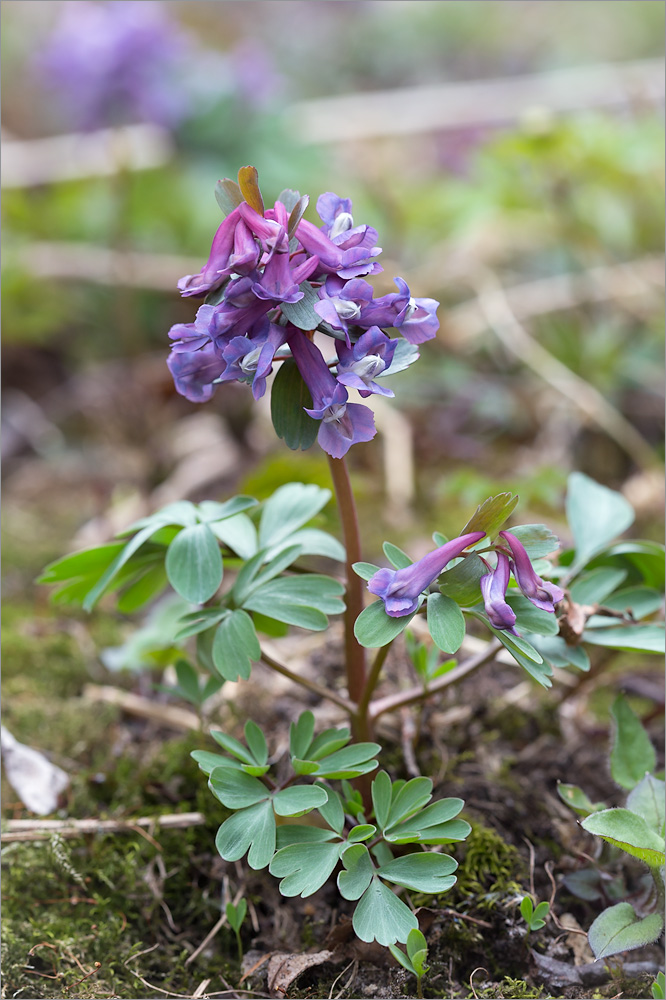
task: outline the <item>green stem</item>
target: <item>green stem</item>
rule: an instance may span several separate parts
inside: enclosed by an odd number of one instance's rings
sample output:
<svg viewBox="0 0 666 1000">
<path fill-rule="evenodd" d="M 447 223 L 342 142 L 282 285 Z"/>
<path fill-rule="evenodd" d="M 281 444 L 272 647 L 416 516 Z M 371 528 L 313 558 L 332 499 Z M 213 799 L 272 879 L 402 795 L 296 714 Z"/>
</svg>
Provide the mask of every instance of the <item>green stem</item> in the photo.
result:
<svg viewBox="0 0 666 1000">
<path fill-rule="evenodd" d="M 364 718 L 368 717 L 368 708 L 372 694 L 377 684 L 385 661 L 393 640 L 388 643 L 379 649 L 376 655 L 368 676 L 358 705 L 357 712 L 358 716 Z"/>
<path fill-rule="evenodd" d="M 355 501 L 345 460 L 328 457 L 346 550 L 345 641 L 345 665 L 348 691 L 350 700 L 360 706 L 366 685 L 365 649 L 358 643 L 354 633 L 354 624 L 364 607 L 364 591 L 363 580 L 353 571 L 353 564 L 361 560 L 361 543 Z M 359 713 L 353 721 L 354 737 L 363 742 L 369 738 L 370 726 L 367 712 Z"/>
</svg>

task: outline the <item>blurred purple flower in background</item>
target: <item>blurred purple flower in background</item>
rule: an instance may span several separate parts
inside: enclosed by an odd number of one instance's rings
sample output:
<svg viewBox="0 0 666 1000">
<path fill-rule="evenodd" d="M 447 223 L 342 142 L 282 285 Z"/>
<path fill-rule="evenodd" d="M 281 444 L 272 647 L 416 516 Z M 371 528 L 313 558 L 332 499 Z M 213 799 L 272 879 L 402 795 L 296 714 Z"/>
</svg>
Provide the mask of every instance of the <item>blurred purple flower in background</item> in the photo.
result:
<svg viewBox="0 0 666 1000">
<path fill-rule="evenodd" d="M 106 127 L 139 122 L 150 122 L 169 127 L 177 125 L 189 112 L 188 101 L 178 81 L 191 48 L 190 39 L 156 0 L 108 0 L 94 3 L 89 0 L 68 0 L 62 6 L 56 23 L 37 59 L 37 68 L 49 90 L 55 92 L 71 125 L 86 129 Z"/>
</svg>

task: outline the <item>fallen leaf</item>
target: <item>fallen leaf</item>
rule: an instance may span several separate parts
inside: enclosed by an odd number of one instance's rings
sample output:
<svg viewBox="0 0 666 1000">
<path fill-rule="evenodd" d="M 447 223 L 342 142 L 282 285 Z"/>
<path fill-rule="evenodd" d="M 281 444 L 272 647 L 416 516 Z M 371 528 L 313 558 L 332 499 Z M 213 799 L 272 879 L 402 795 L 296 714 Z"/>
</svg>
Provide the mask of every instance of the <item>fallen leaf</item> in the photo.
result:
<svg viewBox="0 0 666 1000">
<path fill-rule="evenodd" d="M 303 972 L 312 967 L 333 961 L 341 961 L 340 957 L 330 950 L 323 950 L 315 953 L 303 954 L 276 953 L 272 956 L 269 962 L 268 973 L 268 987 L 272 996 L 284 997 L 285 993 L 289 987 Z"/>
<path fill-rule="evenodd" d="M 69 786 L 69 777 L 65 771 L 52 763 L 40 752 L 19 742 L 15 738 L 3 725 L 0 732 L 0 741 L 5 771 L 8 781 L 26 807 L 31 811 L 40 815 L 46 815 L 55 811 L 58 806 L 60 794 Z"/>
</svg>

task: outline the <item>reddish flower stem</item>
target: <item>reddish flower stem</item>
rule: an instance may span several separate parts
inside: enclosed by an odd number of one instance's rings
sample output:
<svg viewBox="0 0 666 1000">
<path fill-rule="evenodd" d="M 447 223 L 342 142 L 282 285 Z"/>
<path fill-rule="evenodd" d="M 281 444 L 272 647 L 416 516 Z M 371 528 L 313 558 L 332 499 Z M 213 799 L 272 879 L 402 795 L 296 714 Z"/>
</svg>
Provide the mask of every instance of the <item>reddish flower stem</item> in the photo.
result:
<svg viewBox="0 0 666 1000">
<path fill-rule="evenodd" d="M 354 623 L 364 607 L 364 596 L 363 581 L 353 570 L 353 564 L 361 560 L 360 536 L 355 501 L 345 460 L 328 457 L 341 522 L 346 553 L 345 665 L 349 699 L 357 705 L 361 702 L 366 683 L 366 669 L 365 650 L 358 642 L 354 634 Z M 370 727 L 367 711 L 358 715 L 353 722 L 354 735 L 357 740 L 364 741 L 370 739 Z"/>
</svg>

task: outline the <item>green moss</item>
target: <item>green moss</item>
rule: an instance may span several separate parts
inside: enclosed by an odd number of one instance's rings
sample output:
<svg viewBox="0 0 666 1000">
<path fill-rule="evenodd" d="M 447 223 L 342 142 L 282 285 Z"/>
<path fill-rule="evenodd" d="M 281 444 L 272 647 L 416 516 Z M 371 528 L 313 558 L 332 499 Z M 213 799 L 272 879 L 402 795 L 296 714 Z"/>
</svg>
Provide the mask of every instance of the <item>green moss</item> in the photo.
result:
<svg viewBox="0 0 666 1000">
<path fill-rule="evenodd" d="M 526 981 L 505 976 L 501 982 L 485 989 L 477 990 L 468 994 L 468 998 L 474 997 L 483 998 L 483 1000 L 519 1000 L 530 1000 L 530 998 L 545 998 L 542 987 L 530 987 Z"/>
<path fill-rule="evenodd" d="M 457 900 L 472 902 L 475 908 L 483 910 L 494 910 L 501 900 L 508 896 L 521 892 L 519 881 L 524 869 L 523 863 L 517 850 L 512 846 L 506 843 L 496 831 L 478 822 L 471 822 L 472 830 L 461 848 L 463 853 L 457 874 L 458 880 L 453 891 Z"/>
</svg>

